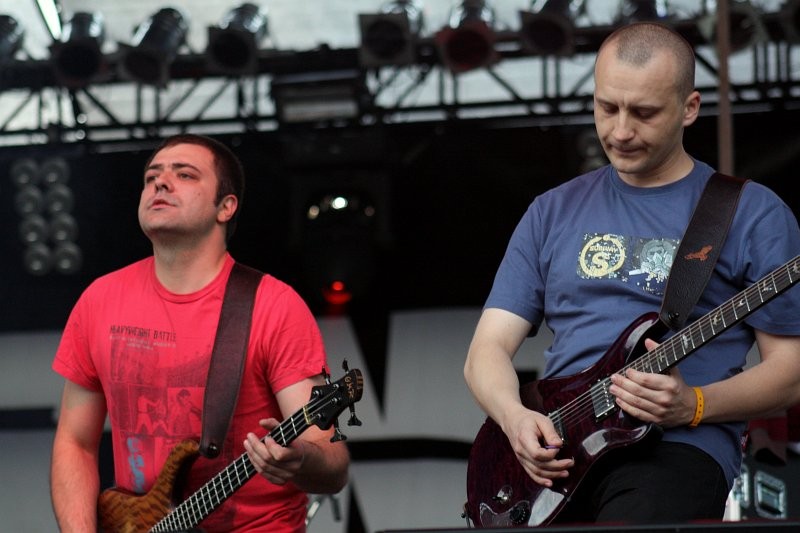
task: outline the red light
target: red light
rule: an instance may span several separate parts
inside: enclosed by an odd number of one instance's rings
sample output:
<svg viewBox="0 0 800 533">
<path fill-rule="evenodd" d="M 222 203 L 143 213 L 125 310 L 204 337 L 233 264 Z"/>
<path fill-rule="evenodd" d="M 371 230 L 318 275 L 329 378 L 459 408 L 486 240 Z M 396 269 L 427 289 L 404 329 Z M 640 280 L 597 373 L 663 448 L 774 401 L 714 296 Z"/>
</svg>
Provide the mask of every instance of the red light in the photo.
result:
<svg viewBox="0 0 800 533">
<path fill-rule="evenodd" d="M 330 283 L 330 285 L 322 289 L 323 296 L 328 304 L 335 305 L 342 305 L 348 303 L 352 298 L 352 293 L 347 288 L 344 282 L 338 280 Z"/>
</svg>

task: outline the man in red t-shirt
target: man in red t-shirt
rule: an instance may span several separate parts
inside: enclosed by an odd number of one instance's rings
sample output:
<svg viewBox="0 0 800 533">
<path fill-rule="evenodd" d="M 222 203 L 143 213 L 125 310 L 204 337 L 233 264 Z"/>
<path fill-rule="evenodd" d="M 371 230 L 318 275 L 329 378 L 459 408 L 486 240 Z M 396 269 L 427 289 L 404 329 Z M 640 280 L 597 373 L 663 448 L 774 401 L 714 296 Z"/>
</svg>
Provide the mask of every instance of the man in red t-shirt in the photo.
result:
<svg viewBox="0 0 800 533">
<path fill-rule="evenodd" d="M 52 367 L 66 379 L 53 450 L 50 491 L 58 524 L 63 532 L 97 530 L 97 502 L 99 493 L 98 448 L 107 415 L 111 425 L 116 487 L 140 494 L 151 489 L 176 443 L 200 436 L 205 382 L 226 284 L 234 264 L 226 243 L 234 228 L 245 180 L 238 158 L 221 143 L 203 136 L 181 135 L 166 139 L 147 163 L 138 214 L 141 227 L 154 246 L 152 256 L 95 280 L 80 297 L 69 318 Z M 313 426 L 284 448 L 265 434 L 310 401 L 312 387 L 322 383 L 321 370 L 327 366 L 322 339 L 312 314 L 296 292 L 283 282 L 265 274 L 258 287 L 239 398 L 222 452 L 216 459 L 198 458 L 186 479 L 186 494 L 190 494 L 245 452 L 258 474 L 222 503 L 199 526 L 205 531 L 243 531 L 304 532 L 306 493 L 336 493 L 347 483 L 349 455 L 343 442 L 330 443 L 331 430 L 325 431 Z"/>
</svg>

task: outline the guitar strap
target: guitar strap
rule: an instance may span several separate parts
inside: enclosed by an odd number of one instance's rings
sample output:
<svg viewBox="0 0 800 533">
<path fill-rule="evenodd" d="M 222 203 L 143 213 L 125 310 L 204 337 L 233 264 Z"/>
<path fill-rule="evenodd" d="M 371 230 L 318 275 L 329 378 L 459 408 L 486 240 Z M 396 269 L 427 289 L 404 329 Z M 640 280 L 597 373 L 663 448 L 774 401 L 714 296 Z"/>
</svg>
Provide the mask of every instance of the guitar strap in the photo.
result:
<svg viewBox="0 0 800 533">
<path fill-rule="evenodd" d="M 659 318 L 666 326 L 675 331 L 683 327 L 709 280 L 728 232 L 743 187 L 748 180 L 734 177 L 715 172 L 708 181 L 703 193 L 695 209 L 681 241 L 669 274 Z"/>
<path fill-rule="evenodd" d="M 213 458 L 219 455 L 229 427 L 238 395 L 249 337 L 256 291 L 264 273 L 235 262 L 228 280 L 222 306 L 208 373 L 202 419 L 203 428 L 200 444 L 200 453 L 206 457 Z"/>
</svg>

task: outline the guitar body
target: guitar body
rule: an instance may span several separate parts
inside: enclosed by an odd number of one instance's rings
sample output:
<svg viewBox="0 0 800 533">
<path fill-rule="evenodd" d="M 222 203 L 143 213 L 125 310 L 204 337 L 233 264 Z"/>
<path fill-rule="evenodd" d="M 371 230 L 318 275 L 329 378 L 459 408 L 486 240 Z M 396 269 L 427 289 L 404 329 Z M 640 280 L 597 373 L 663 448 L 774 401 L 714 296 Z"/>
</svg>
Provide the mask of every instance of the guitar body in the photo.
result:
<svg viewBox="0 0 800 533">
<path fill-rule="evenodd" d="M 105 533 L 147 533 L 156 523 L 170 512 L 174 506 L 177 488 L 185 473 L 199 455 L 199 444 L 192 440 L 184 440 L 174 447 L 151 490 L 145 494 L 139 495 L 121 489 L 111 488 L 102 492 L 98 500 L 99 529 Z"/>
<path fill-rule="evenodd" d="M 472 446 L 468 463 L 466 514 L 476 527 L 506 527 L 547 525 L 563 510 L 593 464 L 606 452 L 642 441 L 647 435 L 658 436 L 657 428 L 627 415 L 617 407 L 601 417 L 589 416 L 577 417 L 575 423 L 556 425 L 565 442 L 558 456 L 575 458 L 575 464 L 567 478 L 556 480 L 551 488 L 540 486 L 531 479 L 520 464 L 506 436 L 492 419 L 487 418 L 478 433 Z M 549 416 L 557 408 L 567 405 L 581 395 L 585 396 L 592 386 L 623 368 L 627 362 L 646 352 L 643 342 L 646 337 L 657 339 L 665 332 L 656 313 L 648 313 L 632 323 L 598 362 L 578 374 L 535 381 L 522 387 L 521 396 L 524 406 Z"/>
</svg>

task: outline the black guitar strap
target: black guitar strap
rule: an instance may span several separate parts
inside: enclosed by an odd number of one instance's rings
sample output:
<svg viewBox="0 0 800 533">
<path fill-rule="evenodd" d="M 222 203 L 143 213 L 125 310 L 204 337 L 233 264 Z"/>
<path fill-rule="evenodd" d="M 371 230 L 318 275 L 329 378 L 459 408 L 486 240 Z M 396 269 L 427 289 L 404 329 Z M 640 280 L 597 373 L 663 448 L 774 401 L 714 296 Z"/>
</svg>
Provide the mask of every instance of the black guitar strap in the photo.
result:
<svg viewBox="0 0 800 533">
<path fill-rule="evenodd" d="M 219 455 L 229 427 L 238 396 L 250 331 L 255 294 L 264 273 L 235 262 L 227 283 L 209 368 L 205 393 L 202 423 L 203 427 L 199 453 L 212 459 Z"/>
<path fill-rule="evenodd" d="M 660 319 L 666 326 L 675 331 L 683 327 L 709 280 L 727 235 L 743 186 L 748 180 L 715 173 L 708 181 L 703 193 L 694 211 L 680 244 L 671 268 L 660 313 Z"/>
</svg>

